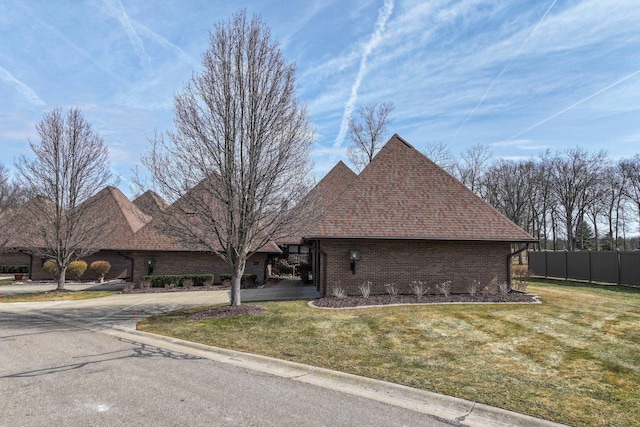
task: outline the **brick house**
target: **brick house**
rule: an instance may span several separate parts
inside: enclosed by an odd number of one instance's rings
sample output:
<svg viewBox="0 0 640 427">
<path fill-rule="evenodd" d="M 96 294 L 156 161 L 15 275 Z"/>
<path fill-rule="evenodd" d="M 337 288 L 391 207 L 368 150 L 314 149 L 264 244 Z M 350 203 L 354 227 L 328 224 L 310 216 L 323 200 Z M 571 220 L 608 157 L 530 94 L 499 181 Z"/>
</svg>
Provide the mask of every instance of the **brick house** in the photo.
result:
<svg viewBox="0 0 640 427">
<path fill-rule="evenodd" d="M 338 283 L 351 294 L 358 294 L 358 284 L 371 280 L 374 293 L 383 293 L 385 283 L 396 283 L 402 292 L 409 292 L 409 286 L 414 279 L 426 282 L 433 292 L 435 284 L 451 280 L 453 293 L 464 293 L 474 279 L 492 291 L 498 283 L 509 281 L 512 245 L 532 243 L 536 240 L 395 134 L 358 176 L 341 161 L 305 196 L 317 214 L 316 218 L 291 228 L 305 231 L 280 239 L 277 244 L 309 254 L 312 267 L 311 276 L 319 292 L 324 295 L 330 294 L 332 286 Z M 226 263 L 206 247 L 173 237 L 162 231 L 163 222 L 189 210 L 189 198 L 179 200 L 169 206 L 155 193 L 147 192 L 132 202 L 116 188 L 109 186 L 94 196 L 96 213 L 113 212 L 110 230 L 101 241 L 101 250 L 85 259 L 88 263 L 98 259 L 109 261 L 113 265 L 108 278 L 120 277 L 136 281 L 145 274 L 211 273 L 219 281 L 221 274 L 230 273 Z M 13 253 L 0 254 L 0 264 L 29 264 L 31 279 L 49 278 L 42 268 L 43 260 L 20 249 L 20 238 L 12 242 Z M 255 274 L 263 282 L 270 256 L 281 253 L 279 246 L 273 241 L 256 250 L 246 265 L 246 274 Z"/>
<path fill-rule="evenodd" d="M 384 293 L 386 283 L 396 283 L 402 292 L 410 292 L 409 286 L 414 279 L 426 282 L 433 292 L 435 284 L 451 280 L 453 293 L 465 293 L 467 286 L 476 280 L 489 290 L 495 290 L 498 283 L 510 281 L 510 258 L 513 244 L 534 243 L 535 239 L 398 136 L 394 135 L 374 158 L 371 163 L 340 192 L 327 207 L 323 217 L 305 233 L 304 242 L 312 247 L 313 273 L 320 294 L 330 295 L 332 287 L 338 284 L 350 294 L 359 294 L 358 286 L 365 281 L 372 281 L 372 293 Z"/>
<path fill-rule="evenodd" d="M 162 233 L 155 227 L 157 221 L 163 220 L 160 212 L 168 209 L 166 202 L 153 192 L 147 192 L 132 202 L 116 187 L 107 187 L 91 197 L 88 218 L 99 215 L 103 212 L 109 212 L 109 229 L 100 239 L 100 250 L 88 256 L 80 257 L 89 264 L 97 260 L 105 260 L 111 264 L 111 269 L 107 275 L 107 279 L 119 278 L 136 281 L 151 271 L 155 274 L 191 274 L 202 273 L 213 274 L 217 282 L 222 274 L 229 273 L 229 269 L 222 259 L 206 248 L 181 243 Z M 32 239 L 37 237 L 17 233 L 6 246 L 10 248 L 6 253 L 0 253 L 0 265 L 29 265 L 29 278 L 33 280 L 51 280 L 50 275 L 43 270 L 44 258 L 31 254 L 25 243 L 25 239 Z M 280 253 L 278 246 L 272 243 L 260 249 L 250 258 L 246 268 L 246 274 L 256 274 L 259 281 L 264 281 L 267 257 L 270 253 Z M 15 230 L 33 226 L 39 220 L 32 218 L 24 217 L 25 212 L 35 212 L 39 210 L 26 207 L 17 210 L 16 215 L 22 214 L 23 218 L 16 217 L 10 221 Z M 42 198 L 37 198 L 27 203 L 52 203 Z M 87 270 L 82 279 L 93 279 L 93 272 Z"/>
<path fill-rule="evenodd" d="M 97 217 L 107 212 L 109 216 L 109 226 L 107 231 L 101 235 L 99 240 L 100 250 L 88 256 L 84 256 L 80 258 L 90 265 L 92 261 L 101 260 L 108 261 L 111 265 L 111 269 L 107 275 L 106 279 L 123 278 L 129 278 L 133 269 L 133 262 L 131 248 L 131 242 L 135 234 L 151 217 L 141 212 L 119 189 L 110 186 L 105 188 L 87 200 L 88 206 L 87 218 Z M 13 248 L 7 253 L 0 254 L 0 264 L 13 265 L 20 264 L 29 266 L 29 278 L 33 280 L 48 280 L 52 277 L 42 269 L 45 259 L 37 255 L 37 250 L 34 255 L 29 248 L 41 245 L 37 234 L 22 231 L 16 232 L 7 246 Z M 19 231 L 28 228 L 36 229 L 40 226 L 46 227 L 46 219 L 34 217 L 38 215 L 37 205 L 53 203 L 38 196 L 27 204 L 37 204 L 36 209 L 26 206 L 17 210 L 16 217 L 11 221 L 13 228 Z M 92 271 L 88 269 L 83 276 L 84 279 L 97 278 Z"/>
</svg>

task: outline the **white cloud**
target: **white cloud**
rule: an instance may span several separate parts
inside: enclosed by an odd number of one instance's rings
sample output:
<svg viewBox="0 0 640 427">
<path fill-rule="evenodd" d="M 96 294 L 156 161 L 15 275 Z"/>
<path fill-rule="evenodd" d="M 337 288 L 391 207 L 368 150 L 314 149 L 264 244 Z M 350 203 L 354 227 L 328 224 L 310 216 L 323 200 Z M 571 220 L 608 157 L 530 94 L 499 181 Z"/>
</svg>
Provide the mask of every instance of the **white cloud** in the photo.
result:
<svg viewBox="0 0 640 427">
<path fill-rule="evenodd" d="M 24 83 L 16 78 L 7 70 L 0 66 L 0 79 L 6 84 L 11 87 L 17 92 L 21 94 L 27 101 L 36 106 L 41 107 L 47 105 L 38 95 L 34 90 Z"/>
<path fill-rule="evenodd" d="M 125 9 L 120 0 L 103 0 L 103 3 L 106 7 L 107 13 L 119 21 L 125 32 L 136 53 L 145 63 L 151 60 L 150 59 L 145 50 L 143 41 L 139 36 L 135 28 L 134 22 L 129 17 Z"/>
</svg>

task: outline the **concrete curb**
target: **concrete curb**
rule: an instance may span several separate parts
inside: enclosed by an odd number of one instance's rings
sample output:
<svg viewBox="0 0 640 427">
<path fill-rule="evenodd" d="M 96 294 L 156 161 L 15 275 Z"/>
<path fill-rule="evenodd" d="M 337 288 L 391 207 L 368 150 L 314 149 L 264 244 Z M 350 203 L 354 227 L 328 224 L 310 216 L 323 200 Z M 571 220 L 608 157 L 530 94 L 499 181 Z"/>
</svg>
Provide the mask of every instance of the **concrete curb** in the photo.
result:
<svg viewBox="0 0 640 427">
<path fill-rule="evenodd" d="M 466 400 L 387 382 L 279 359 L 215 347 L 113 325 L 111 330 L 102 330 L 101 332 L 114 336 L 212 360 L 317 386 L 370 399 L 383 403 L 431 415 L 456 425 L 473 427 L 490 426 L 555 427 L 564 425 L 558 423 Z"/>
</svg>

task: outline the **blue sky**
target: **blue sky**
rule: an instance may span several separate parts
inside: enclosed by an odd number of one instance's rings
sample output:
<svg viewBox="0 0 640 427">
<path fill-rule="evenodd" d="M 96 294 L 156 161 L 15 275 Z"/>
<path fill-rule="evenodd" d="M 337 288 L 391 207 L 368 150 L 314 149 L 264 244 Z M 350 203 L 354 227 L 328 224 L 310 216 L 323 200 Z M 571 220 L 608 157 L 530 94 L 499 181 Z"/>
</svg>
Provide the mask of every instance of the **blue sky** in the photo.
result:
<svg viewBox="0 0 640 427">
<path fill-rule="evenodd" d="M 300 100 L 307 104 L 318 135 L 313 154 L 318 178 L 341 159 L 346 160 L 345 122 L 351 111 L 370 102 L 394 102 L 392 133 L 398 133 L 419 149 L 434 143 L 445 143 L 455 155 L 475 144 L 489 145 L 496 158 L 521 158 L 535 155 L 544 149 L 563 150 L 579 145 L 591 150 L 606 149 L 613 159 L 640 154 L 640 5 L 637 0 L 507 1 L 312 0 L 291 2 L 262 0 L 243 3 L 208 0 L 90 0 L 5 0 L 0 3 L 0 146 L 4 155 L 0 161 L 9 167 L 18 156 L 30 153 L 28 139 L 37 140 L 34 124 L 54 107 L 79 107 L 108 144 L 112 169 L 121 176 L 120 188 L 130 195 L 128 180 L 154 132 L 173 128 L 173 96 L 200 66 L 200 54 L 206 49 L 213 24 L 227 18 L 242 7 L 263 17 L 280 43 L 286 58 L 297 63 Z"/>
</svg>

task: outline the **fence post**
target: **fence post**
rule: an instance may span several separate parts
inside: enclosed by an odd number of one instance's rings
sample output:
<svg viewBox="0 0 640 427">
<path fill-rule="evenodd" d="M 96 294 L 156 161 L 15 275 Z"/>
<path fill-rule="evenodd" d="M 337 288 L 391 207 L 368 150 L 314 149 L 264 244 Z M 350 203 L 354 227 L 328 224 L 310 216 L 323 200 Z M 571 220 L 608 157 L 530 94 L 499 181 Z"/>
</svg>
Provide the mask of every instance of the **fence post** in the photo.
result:
<svg viewBox="0 0 640 427">
<path fill-rule="evenodd" d="M 569 268 L 568 261 L 568 250 L 566 249 L 564 249 L 565 257 L 565 280 L 568 280 L 568 272 Z"/>
<path fill-rule="evenodd" d="M 617 284 L 620 285 L 621 283 L 621 261 L 620 252 L 619 248 L 617 249 L 616 250 L 617 270 Z"/>
<path fill-rule="evenodd" d="M 588 260 L 589 278 L 589 283 L 593 282 L 592 281 L 592 251 L 590 250 L 587 252 L 589 253 Z"/>
</svg>

